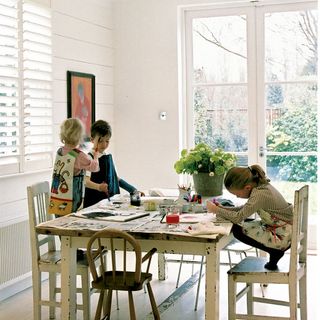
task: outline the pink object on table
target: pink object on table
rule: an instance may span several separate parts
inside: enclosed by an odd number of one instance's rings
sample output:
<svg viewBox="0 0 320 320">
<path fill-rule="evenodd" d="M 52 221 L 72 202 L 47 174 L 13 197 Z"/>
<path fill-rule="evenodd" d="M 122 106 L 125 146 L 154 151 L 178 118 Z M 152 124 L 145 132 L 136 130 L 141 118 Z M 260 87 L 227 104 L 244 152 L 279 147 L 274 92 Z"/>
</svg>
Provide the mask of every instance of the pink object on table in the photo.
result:
<svg viewBox="0 0 320 320">
<path fill-rule="evenodd" d="M 216 198 L 214 198 L 211 200 L 215 205 L 219 205 L 219 203 Z"/>
</svg>

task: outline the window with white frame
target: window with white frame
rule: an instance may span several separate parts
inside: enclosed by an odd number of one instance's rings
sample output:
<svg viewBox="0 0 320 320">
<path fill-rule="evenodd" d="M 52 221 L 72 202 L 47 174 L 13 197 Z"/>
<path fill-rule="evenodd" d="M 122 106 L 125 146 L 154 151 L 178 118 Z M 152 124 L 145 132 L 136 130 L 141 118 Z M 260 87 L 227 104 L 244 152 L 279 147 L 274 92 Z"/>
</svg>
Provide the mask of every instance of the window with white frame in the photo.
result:
<svg viewBox="0 0 320 320">
<path fill-rule="evenodd" d="M 18 0 L 0 0 L 0 137 L 0 176 L 18 173 L 29 172 L 33 170 L 45 169 L 51 167 L 52 163 L 53 140 L 52 135 L 52 54 L 51 31 L 51 13 L 50 9 L 28 1 Z"/>
<path fill-rule="evenodd" d="M 188 7 L 184 12 L 185 42 L 181 52 L 185 53 L 185 110 L 184 147 L 189 148 L 203 141 L 213 148 L 221 148 L 237 155 L 237 165 L 245 166 L 257 163 L 264 167 L 270 180 L 289 202 L 293 202 L 294 190 L 305 184 L 309 184 L 309 225 L 319 224 L 317 215 L 320 211 L 318 188 L 320 167 L 319 154 L 319 139 L 318 74 L 318 10 L 316 1 L 293 0 L 266 1 L 233 2 L 194 8 Z M 309 233 L 315 244 L 315 234 Z"/>
</svg>

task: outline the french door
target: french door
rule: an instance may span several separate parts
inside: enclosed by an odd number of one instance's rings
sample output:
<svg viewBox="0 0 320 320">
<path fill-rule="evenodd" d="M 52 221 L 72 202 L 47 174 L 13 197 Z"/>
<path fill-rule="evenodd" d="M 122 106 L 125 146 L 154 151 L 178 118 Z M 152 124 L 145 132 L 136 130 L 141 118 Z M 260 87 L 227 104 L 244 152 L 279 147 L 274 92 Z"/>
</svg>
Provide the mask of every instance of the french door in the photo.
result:
<svg viewBox="0 0 320 320">
<path fill-rule="evenodd" d="M 214 148 L 220 147 L 238 155 L 238 165 L 259 164 L 266 169 L 268 175 L 290 202 L 294 199 L 292 190 L 307 182 L 311 187 L 311 209 L 317 213 L 317 178 L 319 170 L 317 147 L 318 134 L 317 121 L 317 3 L 302 1 L 289 4 L 278 1 L 276 5 L 261 5 L 257 2 L 240 6 L 186 11 L 185 19 L 186 103 L 186 139 L 184 144 L 189 147 L 200 142 L 206 142 Z"/>
</svg>

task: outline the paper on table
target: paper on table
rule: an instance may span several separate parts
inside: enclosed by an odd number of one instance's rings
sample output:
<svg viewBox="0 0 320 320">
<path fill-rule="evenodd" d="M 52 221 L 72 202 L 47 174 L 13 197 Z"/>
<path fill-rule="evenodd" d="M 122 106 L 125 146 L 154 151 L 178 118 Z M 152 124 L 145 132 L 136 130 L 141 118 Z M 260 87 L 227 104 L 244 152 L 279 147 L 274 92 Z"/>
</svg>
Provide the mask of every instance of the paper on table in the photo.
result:
<svg viewBox="0 0 320 320">
<path fill-rule="evenodd" d="M 109 221 L 97 219 L 82 219 L 84 218 L 79 219 L 79 216 L 75 216 L 74 214 L 70 214 L 72 215 L 63 216 L 59 218 L 44 222 L 38 225 L 39 227 L 44 226 L 50 225 L 51 228 L 61 229 L 76 230 L 100 230 L 108 227 L 111 228 L 115 228 L 126 231 L 131 231 L 137 228 L 145 223 L 145 221 L 137 219 L 138 220 L 133 220 L 125 222 L 120 221 L 120 222 Z"/>
<path fill-rule="evenodd" d="M 216 220 L 215 215 L 211 214 L 203 213 L 182 213 L 184 214 L 180 214 L 180 223 L 194 223 L 211 221 Z"/>
<path fill-rule="evenodd" d="M 216 225 L 212 222 L 209 221 L 205 222 L 201 222 L 188 227 L 187 232 L 190 233 L 192 235 L 202 235 L 221 234 L 228 234 L 229 232 L 229 228 L 223 227 L 225 226 Z"/>
<path fill-rule="evenodd" d="M 150 215 L 149 214 L 148 212 L 141 211 L 133 209 L 134 210 L 119 210 L 121 209 L 114 210 L 95 208 L 88 210 L 84 209 L 77 212 L 72 215 L 83 218 L 96 219 L 98 220 L 113 221 L 123 222 L 128 221 L 146 216 Z"/>
</svg>

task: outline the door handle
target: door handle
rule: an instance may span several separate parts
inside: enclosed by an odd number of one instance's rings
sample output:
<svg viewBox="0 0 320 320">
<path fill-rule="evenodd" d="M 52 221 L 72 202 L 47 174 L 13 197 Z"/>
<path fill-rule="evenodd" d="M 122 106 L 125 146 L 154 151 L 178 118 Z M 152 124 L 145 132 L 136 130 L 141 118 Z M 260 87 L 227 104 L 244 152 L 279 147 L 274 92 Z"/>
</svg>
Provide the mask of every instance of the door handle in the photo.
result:
<svg viewBox="0 0 320 320">
<path fill-rule="evenodd" d="M 267 148 L 266 148 L 262 146 L 260 146 L 259 149 L 259 157 L 264 157 L 265 155 L 265 151 L 267 151 Z"/>
<path fill-rule="evenodd" d="M 262 157 L 264 156 L 266 151 L 271 151 L 271 152 L 274 150 L 270 149 L 269 149 L 263 146 L 260 146 L 259 149 L 259 156 Z"/>
</svg>

